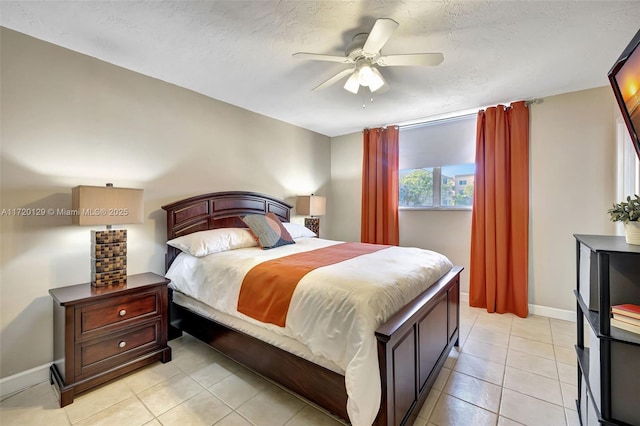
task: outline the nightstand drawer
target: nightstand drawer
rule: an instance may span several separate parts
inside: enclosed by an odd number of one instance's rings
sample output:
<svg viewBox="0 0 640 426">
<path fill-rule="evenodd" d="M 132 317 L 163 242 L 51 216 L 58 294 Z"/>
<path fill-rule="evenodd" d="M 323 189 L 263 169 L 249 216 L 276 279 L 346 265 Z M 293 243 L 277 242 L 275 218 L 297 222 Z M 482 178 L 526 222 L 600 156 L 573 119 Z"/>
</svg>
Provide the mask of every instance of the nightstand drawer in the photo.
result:
<svg viewBox="0 0 640 426">
<path fill-rule="evenodd" d="M 127 327 L 146 320 L 153 316 L 158 315 L 160 303 L 160 293 L 158 288 L 156 290 L 140 294 L 119 297 L 102 302 L 82 307 L 76 310 L 76 338 L 86 339 L 96 334 L 113 331 L 118 328 Z"/>
<path fill-rule="evenodd" d="M 103 340 L 97 340 L 76 345 L 76 356 L 79 361 L 76 366 L 76 374 L 78 378 L 86 374 L 91 373 L 96 369 L 103 370 L 112 366 L 120 365 L 128 360 L 133 359 L 145 352 L 156 349 L 160 342 L 159 339 L 161 334 L 159 329 L 160 323 L 160 319 L 145 326 L 137 328 L 128 332 L 118 334 Z"/>
</svg>

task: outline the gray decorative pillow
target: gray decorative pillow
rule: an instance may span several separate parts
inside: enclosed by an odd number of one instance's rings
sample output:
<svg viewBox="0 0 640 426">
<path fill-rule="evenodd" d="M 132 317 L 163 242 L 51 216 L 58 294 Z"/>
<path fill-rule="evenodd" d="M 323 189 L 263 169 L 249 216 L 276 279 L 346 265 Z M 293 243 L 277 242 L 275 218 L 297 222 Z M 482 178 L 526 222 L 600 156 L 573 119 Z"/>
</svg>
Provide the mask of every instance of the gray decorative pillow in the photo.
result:
<svg viewBox="0 0 640 426">
<path fill-rule="evenodd" d="M 272 213 L 268 213 L 265 215 L 261 215 L 257 214 L 244 216 L 243 221 L 251 230 L 262 249 L 270 249 L 290 244 L 295 244 L 295 242 L 289 233 L 284 227 L 276 215 Z"/>
</svg>

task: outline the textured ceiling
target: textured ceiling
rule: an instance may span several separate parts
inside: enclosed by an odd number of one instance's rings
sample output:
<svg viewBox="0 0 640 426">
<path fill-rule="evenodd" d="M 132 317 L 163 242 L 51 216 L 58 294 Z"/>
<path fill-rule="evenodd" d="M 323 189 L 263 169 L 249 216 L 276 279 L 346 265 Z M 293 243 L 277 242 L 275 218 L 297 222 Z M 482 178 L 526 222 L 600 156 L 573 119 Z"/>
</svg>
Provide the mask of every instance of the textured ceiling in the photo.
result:
<svg viewBox="0 0 640 426">
<path fill-rule="evenodd" d="M 513 100 L 528 99 L 607 85 L 606 73 L 638 29 L 640 21 L 640 1 L 241 1 L 0 1 L 0 25 L 264 115 L 331 136 L 359 131 L 366 127 L 408 122 Z M 440 66 L 432 68 L 380 68 L 390 86 L 389 92 L 371 97 L 367 88 L 355 96 L 342 88 L 343 81 L 323 91 L 311 92 L 312 88 L 348 66 L 337 63 L 292 59 L 291 54 L 299 51 L 342 55 L 355 33 L 368 32 L 377 18 L 391 17 L 401 24 L 383 49 L 383 54 L 442 52 L 445 58 Z"/>
</svg>

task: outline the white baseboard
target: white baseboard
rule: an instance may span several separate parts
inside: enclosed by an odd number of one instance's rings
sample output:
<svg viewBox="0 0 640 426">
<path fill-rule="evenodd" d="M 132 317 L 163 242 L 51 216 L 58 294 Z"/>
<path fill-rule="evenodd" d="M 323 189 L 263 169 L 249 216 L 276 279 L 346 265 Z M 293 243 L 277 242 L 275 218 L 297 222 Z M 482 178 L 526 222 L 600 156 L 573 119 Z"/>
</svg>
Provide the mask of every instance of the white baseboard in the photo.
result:
<svg viewBox="0 0 640 426">
<path fill-rule="evenodd" d="M 529 304 L 529 311 L 530 315 L 538 315 L 567 321 L 576 322 L 576 312 L 567 310 L 549 307 L 537 305 Z"/>
<path fill-rule="evenodd" d="M 528 305 L 530 315 L 538 315 L 558 319 L 575 322 L 576 320 L 576 312 L 567 310 L 543 306 L 531 304 Z M 468 303 L 469 301 L 469 294 L 465 292 L 460 292 L 460 301 Z"/>
<path fill-rule="evenodd" d="M 51 364 L 49 363 L 0 379 L 0 399 L 3 399 L 17 392 L 28 388 L 49 380 L 49 368 Z"/>
</svg>

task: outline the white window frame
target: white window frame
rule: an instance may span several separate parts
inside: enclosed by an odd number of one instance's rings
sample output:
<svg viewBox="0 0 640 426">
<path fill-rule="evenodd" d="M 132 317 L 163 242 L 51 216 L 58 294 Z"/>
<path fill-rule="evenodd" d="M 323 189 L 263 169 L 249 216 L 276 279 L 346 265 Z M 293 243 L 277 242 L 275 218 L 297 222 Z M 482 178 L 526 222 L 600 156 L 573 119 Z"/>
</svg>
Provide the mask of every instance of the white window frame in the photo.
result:
<svg viewBox="0 0 640 426">
<path fill-rule="evenodd" d="M 625 200 L 627 196 L 632 196 L 635 194 L 640 194 L 640 162 L 625 123 L 620 116 L 616 121 L 617 168 L 616 183 L 616 198 L 615 202 Z M 624 226 L 621 222 L 617 222 L 617 235 L 624 235 Z"/>
</svg>

